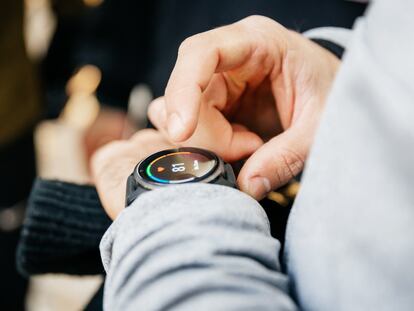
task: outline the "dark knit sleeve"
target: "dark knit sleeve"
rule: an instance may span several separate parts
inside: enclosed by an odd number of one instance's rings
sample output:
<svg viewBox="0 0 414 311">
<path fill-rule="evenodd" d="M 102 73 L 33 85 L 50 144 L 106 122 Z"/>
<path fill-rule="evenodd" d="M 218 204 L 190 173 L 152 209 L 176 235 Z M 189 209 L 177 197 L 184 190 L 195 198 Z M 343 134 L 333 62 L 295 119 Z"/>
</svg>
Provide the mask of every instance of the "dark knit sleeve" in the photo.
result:
<svg viewBox="0 0 414 311">
<path fill-rule="evenodd" d="M 111 222 L 101 206 L 99 198 L 95 188 L 91 186 L 74 184 L 58 181 L 37 179 L 34 184 L 29 198 L 27 212 L 23 226 L 17 252 L 17 267 L 24 276 L 46 273 L 61 273 L 81 275 L 104 273 L 98 249 L 101 238 Z"/>
</svg>

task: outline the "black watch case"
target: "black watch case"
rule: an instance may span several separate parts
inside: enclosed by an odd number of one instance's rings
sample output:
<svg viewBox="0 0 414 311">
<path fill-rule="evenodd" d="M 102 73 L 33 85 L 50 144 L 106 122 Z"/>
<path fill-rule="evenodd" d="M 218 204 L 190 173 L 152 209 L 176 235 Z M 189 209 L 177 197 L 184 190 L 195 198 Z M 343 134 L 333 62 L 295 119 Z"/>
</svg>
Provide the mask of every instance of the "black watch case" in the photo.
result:
<svg viewBox="0 0 414 311">
<path fill-rule="evenodd" d="M 139 162 L 134 169 L 133 173 L 128 177 L 126 193 L 126 206 L 128 206 L 143 192 L 173 185 L 177 185 L 198 182 L 224 185 L 236 188 L 236 179 L 231 165 L 225 162 L 212 152 L 204 149 L 188 147 L 183 147 L 181 148 L 165 150 L 153 154 Z M 191 181 L 172 181 L 167 183 L 163 182 L 158 182 L 152 178 L 158 179 L 155 177 L 150 177 L 146 174 L 148 166 L 152 164 L 154 161 L 176 153 L 192 153 L 197 155 L 201 155 L 207 158 L 211 161 L 215 161 L 214 167 L 205 174 L 203 176 L 191 178 Z"/>
</svg>

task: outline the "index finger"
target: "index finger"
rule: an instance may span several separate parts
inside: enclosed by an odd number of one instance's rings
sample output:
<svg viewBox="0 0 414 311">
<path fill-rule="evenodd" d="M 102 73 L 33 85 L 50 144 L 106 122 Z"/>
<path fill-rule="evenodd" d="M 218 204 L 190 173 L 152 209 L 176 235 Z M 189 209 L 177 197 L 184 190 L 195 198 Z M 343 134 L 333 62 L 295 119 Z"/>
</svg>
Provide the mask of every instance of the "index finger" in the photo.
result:
<svg viewBox="0 0 414 311">
<path fill-rule="evenodd" d="M 199 113 L 202 92 L 205 90 L 214 73 L 225 71 L 242 65 L 250 56 L 253 51 L 253 43 L 240 23 L 236 23 L 195 35 L 185 40 L 180 46 L 176 63 L 171 75 L 166 89 L 165 96 L 168 124 L 167 130 L 170 137 L 173 141 L 180 142 L 189 138 L 196 129 Z"/>
</svg>

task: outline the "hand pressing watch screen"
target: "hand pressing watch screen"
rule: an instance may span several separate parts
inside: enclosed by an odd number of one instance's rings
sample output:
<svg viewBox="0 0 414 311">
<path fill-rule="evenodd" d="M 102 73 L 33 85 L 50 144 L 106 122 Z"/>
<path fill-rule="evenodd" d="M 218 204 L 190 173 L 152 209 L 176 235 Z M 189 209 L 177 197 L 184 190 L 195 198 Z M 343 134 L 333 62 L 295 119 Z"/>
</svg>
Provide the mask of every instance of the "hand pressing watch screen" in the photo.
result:
<svg viewBox="0 0 414 311">
<path fill-rule="evenodd" d="M 186 39 L 179 48 L 176 63 L 167 84 L 164 96 L 153 101 L 149 107 L 148 114 L 152 123 L 170 141 L 183 146 L 205 148 L 214 152 L 226 161 L 233 163 L 242 159 L 246 160 L 238 175 L 238 187 L 259 201 L 271 191 L 284 185 L 302 171 L 324 108 L 325 102 L 340 63 L 340 59 L 328 50 L 297 33 L 268 18 L 261 16 L 251 16 L 235 23 L 200 33 Z"/>
</svg>

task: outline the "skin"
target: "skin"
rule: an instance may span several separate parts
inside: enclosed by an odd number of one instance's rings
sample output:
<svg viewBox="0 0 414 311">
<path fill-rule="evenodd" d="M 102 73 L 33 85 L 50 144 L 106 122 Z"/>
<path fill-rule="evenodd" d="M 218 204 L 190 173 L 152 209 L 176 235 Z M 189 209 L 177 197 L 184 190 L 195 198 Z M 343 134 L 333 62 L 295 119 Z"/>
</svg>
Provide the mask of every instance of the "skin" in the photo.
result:
<svg viewBox="0 0 414 311">
<path fill-rule="evenodd" d="M 139 161 L 157 151 L 173 148 L 175 147 L 165 139 L 158 131 L 151 129 L 140 130 L 129 139 L 113 141 L 102 147 L 94 153 L 91 159 L 91 169 L 93 178 L 104 209 L 111 219 L 115 219 L 119 213 L 123 210 L 125 203 L 125 195 L 127 179 Z"/>
<path fill-rule="evenodd" d="M 158 99 L 151 104 L 149 111 L 149 117 L 154 124 L 171 141 L 182 146 L 199 146 L 213 150 L 228 162 L 248 158 L 238 177 L 238 184 L 241 189 L 257 199 L 263 198 L 270 190 L 280 187 L 301 171 L 313 140 L 325 102 L 340 62 L 333 54 L 297 33 L 290 31 L 271 19 L 260 16 L 251 16 L 236 23 L 199 34 L 185 40 L 180 47 L 175 67 L 170 77 L 164 97 Z"/>
<path fill-rule="evenodd" d="M 130 137 L 135 132 L 132 125 L 128 120 L 126 113 L 120 110 L 109 108 L 101 108 L 95 120 L 86 130 L 84 134 L 84 145 L 87 159 L 89 160 L 94 152 L 106 144 L 114 140 L 124 139 Z"/>
<path fill-rule="evenodd" d="M 302 170 L 314 137 L 325 102 L 340 62 L 334 55 L 300 35 L 285 28 L 271 19 L 260 16 L 251 16 L 236 23 L 192 36 L 181 44 L 175 66 L 168 83 L 164 96 L 155 100 L 150 106 L 148 115 L 158 132 L 145 130 L 135 135 L 129 140 L 112 143 L 97 151 L 92 160 L 92 173 L 105 209 L 113 219 L 123 207 L 126 180 L 138 161 L 151 153 L 174 146 L 192 146 L 210 149 L 229 162 L 246 159 L 238 177 L 239 188 L 259 200 L 271 190 L 283 185 Z"/>
</svg>

